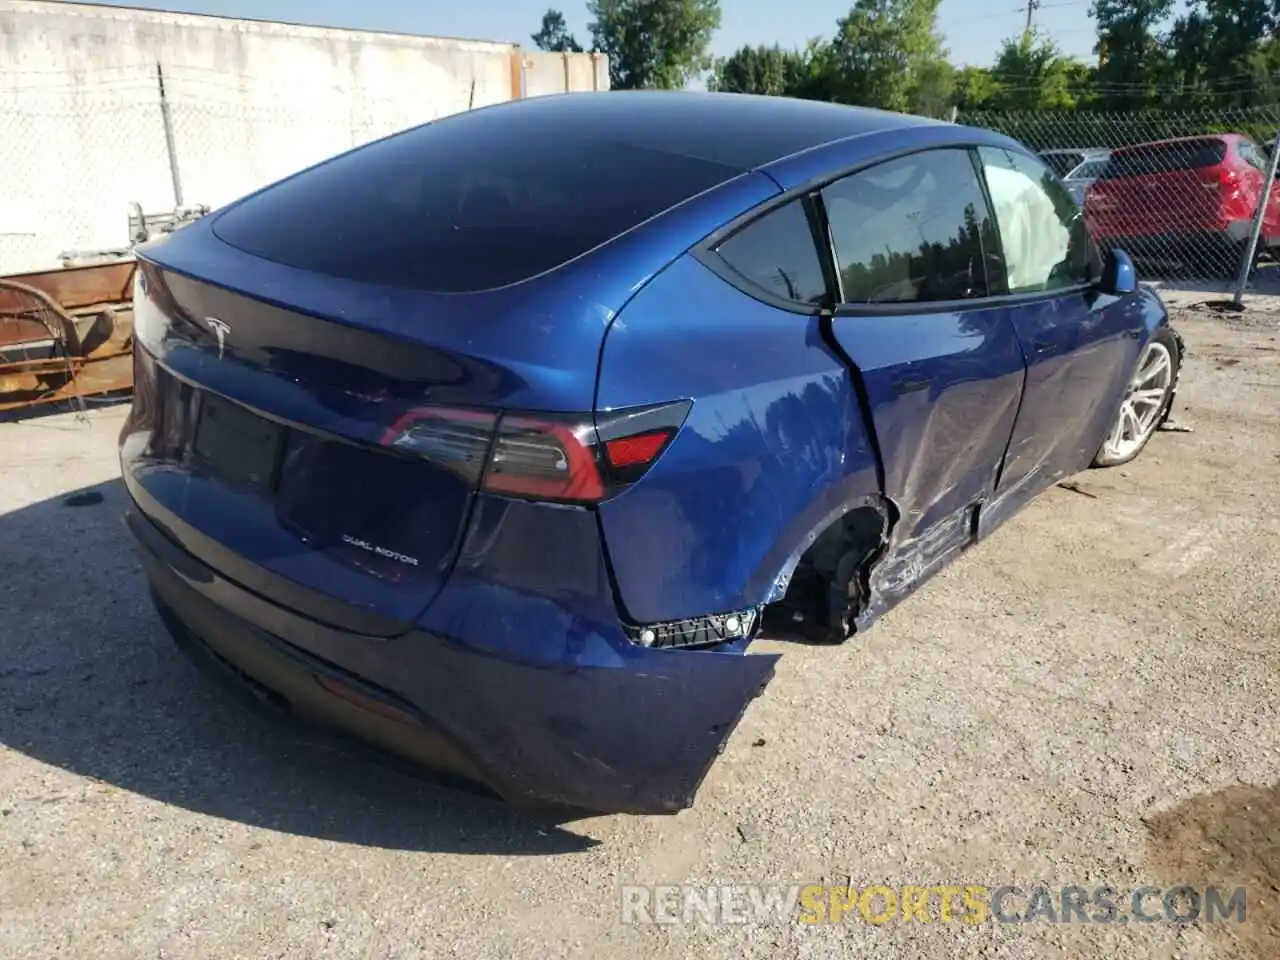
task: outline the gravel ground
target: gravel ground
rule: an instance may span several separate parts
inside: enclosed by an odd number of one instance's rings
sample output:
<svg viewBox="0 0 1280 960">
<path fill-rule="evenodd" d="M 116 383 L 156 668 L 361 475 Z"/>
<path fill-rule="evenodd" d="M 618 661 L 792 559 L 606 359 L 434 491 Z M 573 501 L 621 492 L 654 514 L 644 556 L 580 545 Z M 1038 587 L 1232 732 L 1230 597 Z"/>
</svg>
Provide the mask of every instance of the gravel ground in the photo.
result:
<svg viewBox="0 0 1280 960">
<path fill-rule="evenodd" d="M 118 407 L 0 424 L 0 610 L 0 956 L 11 958 L 513 957 L 684 958 L 966 957 L 1253 958 L 1280 957 L 1280 484 L 1280 328 L 1272 318 L 1225 321 L 1188 311 L 1177 318 L 1190 349 L 1177 416 L 1193 433 L 1161 433 L 1136 464 L 1077 477 L 1077 490 L 1054 489 L 857 640 L 837 649 L 768 642 L 785 653 L 773 685 L 751 708 L 692 809 L 672 818 L 596 818 L 556 827 L 532 822 L 497 804 L 407 779 L 249 715 L 210 687 L 171 646 L 149 606 L 121 525 L 114 437 L 124 413 Z M 711 882 L 1099 886 L 1248 885 L 1246 924 L 865 923 L 855 916 L 836 926 L 795 922 L 622 924 L 619 885 Z M 73 508 L 63 498 L 86 487 L 105 499 Z"/>
</svg>

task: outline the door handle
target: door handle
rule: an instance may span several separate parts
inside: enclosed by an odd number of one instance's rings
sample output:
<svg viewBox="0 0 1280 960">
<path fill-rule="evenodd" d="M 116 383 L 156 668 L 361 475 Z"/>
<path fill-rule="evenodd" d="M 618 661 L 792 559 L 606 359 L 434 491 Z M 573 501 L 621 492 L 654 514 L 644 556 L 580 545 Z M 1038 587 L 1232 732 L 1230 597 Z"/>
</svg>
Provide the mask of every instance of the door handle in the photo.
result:
<svg viewBox="0 0 1280 960">
<path fill-rule="evenodd" d="M 1041 340 L 1035 340 L 1032 345 L 1034 352 L 1039 353 L 1047 352 L 1053 349 L 1055 345 L 1052 340 L 1043 339 Z"/>
<path fill-rule="evenodd" d="M 908 393 L 926 389 L 931 385 L 931 380 L 926 379 L 914 380 L 905 379 L 893 382 L 893 389 L 896 395 L 900 396 Z"/>
</svg>

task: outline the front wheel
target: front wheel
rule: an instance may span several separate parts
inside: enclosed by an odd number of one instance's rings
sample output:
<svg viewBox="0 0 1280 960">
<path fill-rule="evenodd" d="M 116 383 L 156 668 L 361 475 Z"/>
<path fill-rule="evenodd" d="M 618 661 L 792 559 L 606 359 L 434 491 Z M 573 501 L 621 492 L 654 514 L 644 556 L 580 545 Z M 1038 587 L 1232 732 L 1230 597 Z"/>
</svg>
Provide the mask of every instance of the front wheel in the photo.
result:
<svg viewBox="0 0 1280 960">
<path fill-rule="evenodd" d="M 1135 373 L 1127 387 L 1115 420 L 1106 439 L 1093 460 L 1093 467 L 1111 467 L 1128 463 L 1138 456 L 1162 421 L 1170 404 L 1177 379 L 1180 353 L 1175 336 L 1169 328 L 1161 327 L 1152 336 L 1140 356 Z"/>
</svg>

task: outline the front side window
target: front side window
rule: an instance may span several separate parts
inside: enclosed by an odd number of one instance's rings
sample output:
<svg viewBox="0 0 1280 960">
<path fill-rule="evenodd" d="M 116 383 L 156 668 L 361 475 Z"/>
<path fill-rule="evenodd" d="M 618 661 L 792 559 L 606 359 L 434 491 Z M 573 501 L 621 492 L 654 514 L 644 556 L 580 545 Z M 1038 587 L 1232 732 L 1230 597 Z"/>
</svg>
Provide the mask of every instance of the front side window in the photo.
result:
<svg viewBox="0 0 1280 960">
<path fill-rule="evenodd" d="M 936 149 L 889 161 L 834 182 L 822 191 L 846 304 L 904 303 L 969 299 L 988 295 L 985 254 L 995 250 L 994 231 L 972 158 L 966 149 Z"/>
<path fill-rule="evenodd" d="M 766 214 L 731 236 L 717 248 L 717 253 L 734 271 L 753 284 L 783 299 L 811 304 L 820 304 L 827 299 L 827 286 L 806 213 L 800 201 L 793 201 Z"/>
<path fill-rule="evenodd" d="M 1023 153 L 1000 148 L 980 147 L 979 154 L 1000 233 L 1004 267 L 1010 293 L 1044 292 L 1072 287 L 1087 282 L 1091 277 L 1093 249 L 1077 205 L 1050 168 L 1042 162 Z"/>
</svg>

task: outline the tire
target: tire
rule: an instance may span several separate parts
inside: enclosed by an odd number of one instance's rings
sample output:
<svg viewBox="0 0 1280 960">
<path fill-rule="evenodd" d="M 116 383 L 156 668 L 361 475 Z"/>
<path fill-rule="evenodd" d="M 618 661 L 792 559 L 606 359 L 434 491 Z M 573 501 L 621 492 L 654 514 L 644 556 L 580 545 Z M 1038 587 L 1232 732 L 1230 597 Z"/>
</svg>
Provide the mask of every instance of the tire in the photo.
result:
<svg viewBox="0 0 1280 960">
<path fill-rule="evenodd" d="M 1169 326 L 1161 326 L 1153 334 L 1141 353 L 1116 415 L 1091 465 L 1096 468 L 1119 466 L 1130 462 L 1138 456 L 1168 415 L 1178 380 L 1182 350 L 1177 337 Z"/>
</svg>

